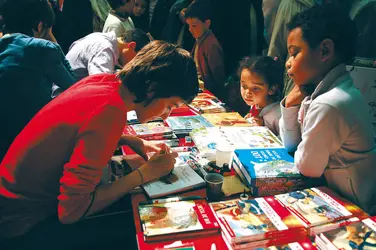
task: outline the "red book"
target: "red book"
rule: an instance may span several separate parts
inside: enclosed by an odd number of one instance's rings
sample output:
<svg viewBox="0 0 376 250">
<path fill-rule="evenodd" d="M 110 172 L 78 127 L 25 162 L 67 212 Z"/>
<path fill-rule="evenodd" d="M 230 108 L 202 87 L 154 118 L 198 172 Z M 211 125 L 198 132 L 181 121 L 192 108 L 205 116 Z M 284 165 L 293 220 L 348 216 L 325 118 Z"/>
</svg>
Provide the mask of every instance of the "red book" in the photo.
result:
<svg viewBox="0 0 376 250">
<path fill-rule="evenodd" d="M 286 209 L 273 197 L 264 197 L 244 201 L 236 200 L 225 201 L 212 203 L 210 205 L 215 212 L 222 229 L 224 235 L 230 244 L 234 245 L 267 239 L 277 238 L 288 238 L 297 240 L 302 234 L 307 234 L 302 224 Z"/>
<path fill-rule="evenodd" d="M 138 249 L 141 250 L 179 250 L 207 250 L 211 250 L 213 243 L 217 250 L 227 250 L 228 248 L 220 234 L 203 237 L 198 237 L 185 239 L 181 239 L 180 236 L 173 240 L 160 242 L 145 242 L 144 238 L 143 233 L 138 233 L 137 236 Z"/>
<path fill-rule="evenodd" d="M 149 203 L 140 203 L 139 207 L 139 211 L 141 223 L 146 243 L 147 242 L 163 241 L 175 239 L 180 239 L 188 237 L 205 236 L 219 234 L 220 228 L 218 223 L 209 205 L 205 199 L 201 198 L 177 198 L 177 201 L 170 199 L 154 200 Z"/>
</svg>

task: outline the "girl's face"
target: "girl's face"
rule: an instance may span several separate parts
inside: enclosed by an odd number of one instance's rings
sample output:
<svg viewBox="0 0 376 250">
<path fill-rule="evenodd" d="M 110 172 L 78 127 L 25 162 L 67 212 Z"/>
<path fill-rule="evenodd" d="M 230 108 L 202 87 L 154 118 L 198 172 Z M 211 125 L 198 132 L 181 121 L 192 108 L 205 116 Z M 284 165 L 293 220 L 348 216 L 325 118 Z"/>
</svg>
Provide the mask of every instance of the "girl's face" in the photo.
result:
<svg viewBox="0 0 376 250">
<path fill-rule="evenodd" d="M 244 101 L 250 106 L 257 105 L 262 108 L 269 104 L 270 100 L 269 99 L 269 95 L 273 95 L 274 91 L 268 87 L 269 86 L 260 75 L 247 69 L 243 69 L 241 73 L 240 85 L 241 87 L 241 94 Z"/>
<path fill-rule="evenodd" d="M 133 12 L 135 16 L 139 16 L 143 15 L 147 7 L 147 1 L 143 0 L 135 0 L 134 9 L 133 7 Z"/>
</svg>

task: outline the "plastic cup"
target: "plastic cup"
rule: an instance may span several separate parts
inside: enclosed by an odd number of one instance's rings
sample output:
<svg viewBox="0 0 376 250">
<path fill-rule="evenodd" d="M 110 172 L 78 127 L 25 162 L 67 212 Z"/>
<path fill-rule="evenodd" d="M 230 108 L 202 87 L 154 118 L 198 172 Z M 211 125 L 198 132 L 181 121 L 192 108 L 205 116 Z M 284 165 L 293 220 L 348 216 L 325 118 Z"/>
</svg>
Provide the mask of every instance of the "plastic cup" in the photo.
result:
<svg viewBox="0 0 376 250">
<path fill-rule="evenodd" d="M 206 187 L 207 195 L 208 199 L 212 201 L 220 198 L 222 194 L 222 186 L 224 181 L 224 177 L 221 175 L 217 173 L 208 173 L 204 178 L 206 182 L 207 186 Z"/>
</svg>

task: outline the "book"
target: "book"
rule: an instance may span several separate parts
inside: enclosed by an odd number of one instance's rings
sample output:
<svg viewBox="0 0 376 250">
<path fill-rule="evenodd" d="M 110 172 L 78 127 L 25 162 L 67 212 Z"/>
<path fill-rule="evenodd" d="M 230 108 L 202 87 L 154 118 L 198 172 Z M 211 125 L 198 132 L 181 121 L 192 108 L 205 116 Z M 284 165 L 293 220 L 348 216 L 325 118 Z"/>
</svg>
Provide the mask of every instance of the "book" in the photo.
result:
<svg viewBox="0 0 376 250">
<path fill-rule="evenodd" d="M 360 221 L 358 217 L 350 217 L 352 218 L 337 221 L 326 224 L 316 226 L 308 228 L 307 230 L 307 234 L 311 237 L 313 237 L 320 234 L 321 233 L 335 229 Z"/>
<path fill-rule="evenodd" d="M 190 237 L 208 235 L 218 234 L 220 230 L 220 227 L 207 201 L 203 198 L 187 199 L 180 200 L 163 202 L 150 202 L 151 204 L 139 204 L 138 209 L 146 243 L 147 242 L 170 240 L 178 238 Z"/>
<path fill-rule="evenodd" d="M 353 213 L 348 210 L 336 197 L 332 195 L 332 192 L 328 192 L 327 193 L 325 189 L 313 188 L 298 191 L 294 191 L 289 193 L 276 195 L 274 197 L 279 201 L 297 217 L 303 224 L 307 228 L 319 225 L 326 224 L 331 222 L 353 217 Z"/>
<path fill-rule="evenodd" d="M 176 160 L 174 168 L 171 174 L 167 176 L 151 182 L 144 184 L 142 187 L 150 198 L 155 198 L 177 193 L 204 186 L 205 182 L 201 176 L 194 170 L 188 165 L 187 161 L 189 152 L 181 152 Z"/>
<path fill-rule="evenodd" d="M 207 128 L 204 128 L 193 131 L 190 134 L 191 137 L 199 151 L 202 155 L 212 161 L 215 160 L 216 150 L 216 145 L 222 145 L 235 149 L 264 148 L 282 148 L 284 147 L 281 141 L 266 127 L 211 127 Z"/>
<path fill-rule="evenodd" d="M 165 120 L 169 126 L 174 132 L 176 135 L 181 134 L 188 135 L 188 133 L 192 131 L 197 129 L 209 127 L 213 127 L 214 126 L 205 119 L 205 118 L 200 115 L 196 115 L 198 116 L 183 116 L 169 117 Z"/>
<path fill-rule="evenodd" d="M 198 236 L 194 238 L 188 238 L 163 241 L 164 242 L 145 242 L 144 236 L 142 232 L 141 233 L 137 233 L 137 237 L 138 249 L 143 250 L 202 250 L 211 250 L 212 245 L 215 244 L 217 250 L 227 250 L 226 245 L 220 234 L 211 235 L 202 237 Z"/>
<path fill-rule="evenodd" d="M 272 197 L 268 197 L 266 198 L 258 198 L 247 200 L 241 200 L 237 199 L 233 200 L 210 203 L 211 207 L 215 212 L 222 229 L 223 234 L 230 244 L 234 245 L 267 239 L 288 237 L 292 238 L 307 234 L 302 224 L 286 209 L 276 200 Z"/>
<path fill-rule="evenodd" d="M 202 116 L 215 126 L 238 126 L 242 127 L 253 126 L 247 122 L 238 112 L 229 112 L 227 113 L 216 113 L 202 114 Z"/>
<path fill-rule="evenodd" d="M 355 222 L 351 224 L 332 230 L 322 233 L 316 239 L 320 244 L 323 249 L 342 249 L 347 250 L 358 249 L 367 250 L 376 249 L 376 217 L 371 217 L 358 222 Z"/>
<path fill-rule="evenodd" d="M 257 187 L 273 185 L 280 188 L 284 187 L 286 191 L 296 183 L 303 182 L 303 177 L 297 168 L 294 163 L 294 158 L 288 154 L 288 152 L 283 148 L 271 148 L 269 149 L 238 149 L 234 151 L 233 158 L 233 162 L 237 165 L 250 186 Z"/>
<path fill-rule="evenodd" d="M 195 110 L 200 113 L 217 113 L 226 112 L 226 108 L 224 107 L 224 103 L 223 103 L 219 100 L 215 96 L 208 93 L 199 93 L 194 99 L 191 103 L 190 106 Z"/>
<path fill-rule="evenodd" d="M 172 137 L 173 132 L 171 128 L 167 126 L 162 122 L 150 122 L 148 123 L 139 124 L 127 125 L 125 126 L 123 132 L 125 134 L 139 136 L 137 137 L 144 138 L 157 137 L 160 139 L 164 139 L 161 137 Z"/>
</svg>

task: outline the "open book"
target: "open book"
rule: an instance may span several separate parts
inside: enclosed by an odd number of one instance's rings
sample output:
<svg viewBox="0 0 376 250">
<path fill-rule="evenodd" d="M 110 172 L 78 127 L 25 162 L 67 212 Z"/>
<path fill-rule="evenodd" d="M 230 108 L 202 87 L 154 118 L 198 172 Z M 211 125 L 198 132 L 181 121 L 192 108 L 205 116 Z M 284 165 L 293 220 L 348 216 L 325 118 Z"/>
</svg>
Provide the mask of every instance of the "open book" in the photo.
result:
<svg viewBox="0 0 376 250">
<path fill-rule="evenodd" d="M 189 153 L 184 153 L 179 153 L 174 169 L 170 175 L 166 177 L 161 178 L 158 180 L 147 183 L 143 185 L 143 188 L 150 198 L 156 198 L 185 191 L 203 186 L 206 184 L 202 177 L 193 170 L 186 162 L 188 158 Z"/>
</svg>

